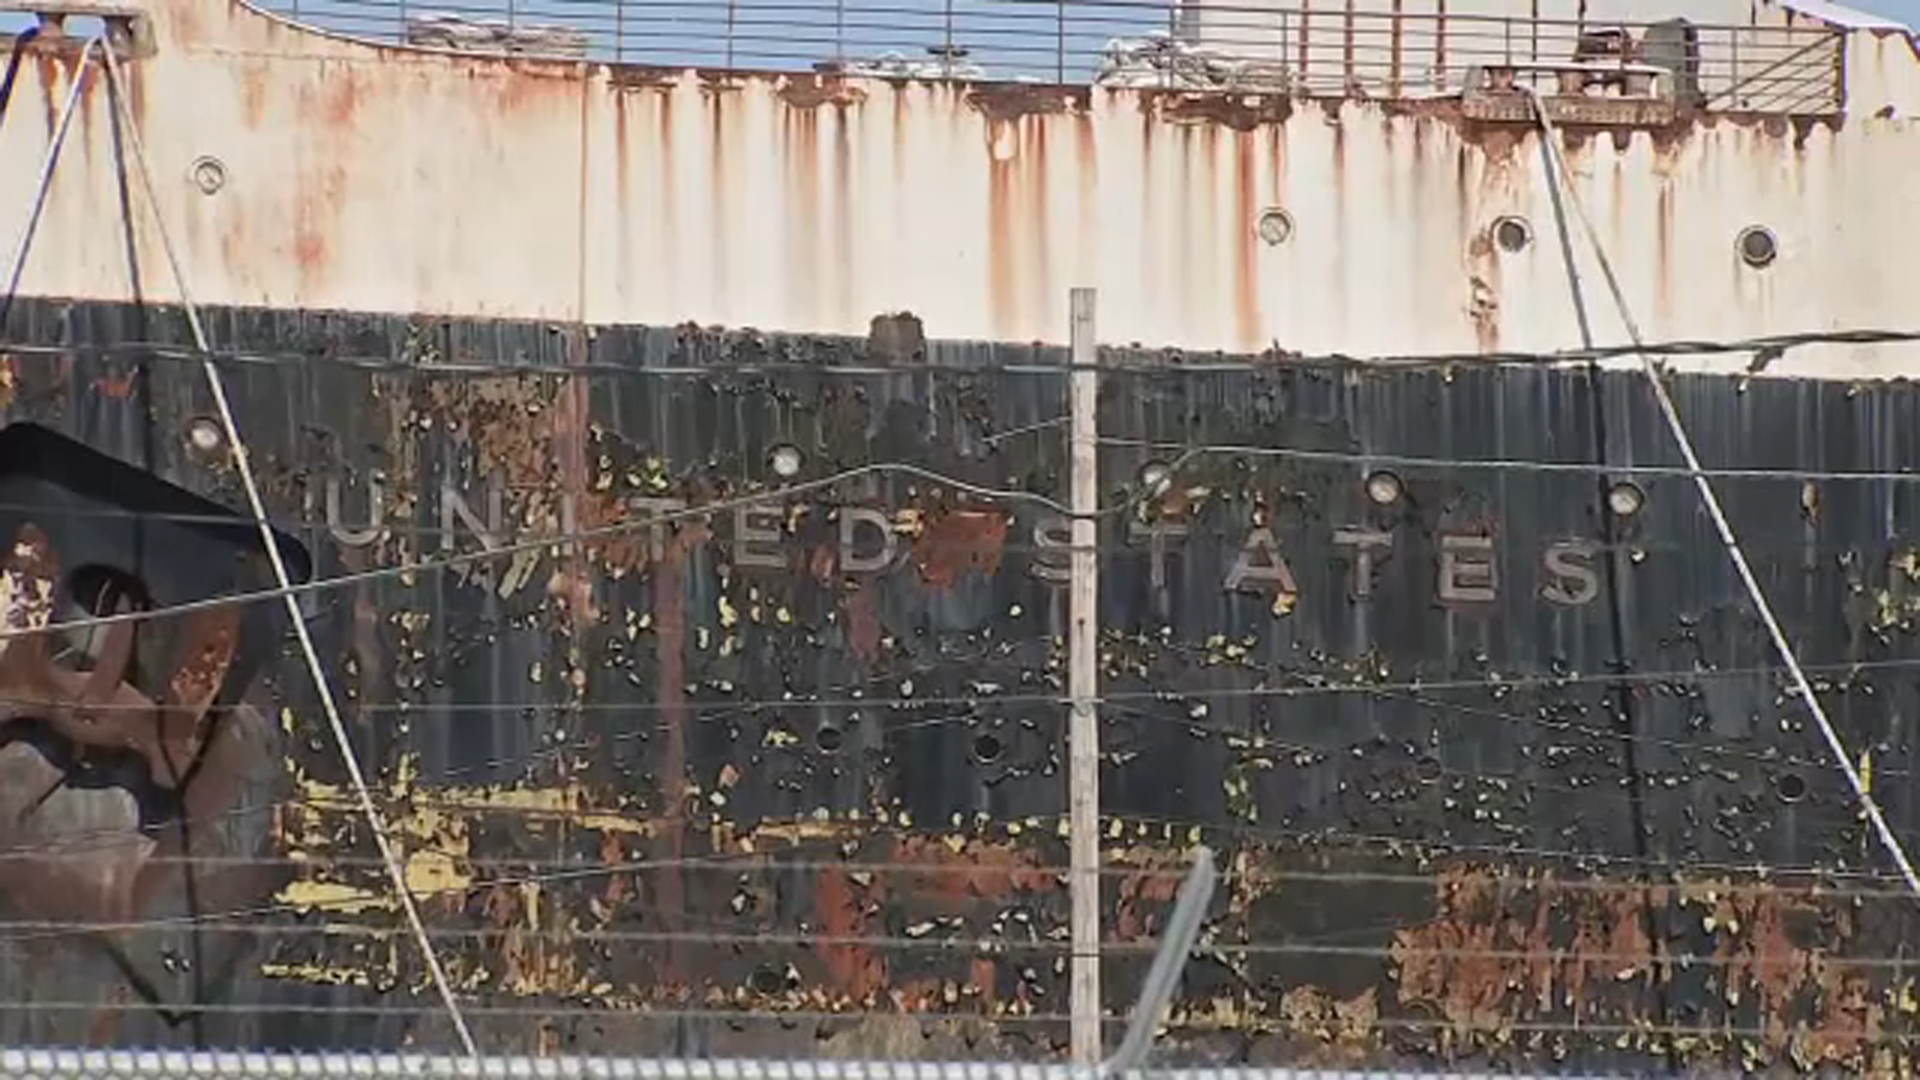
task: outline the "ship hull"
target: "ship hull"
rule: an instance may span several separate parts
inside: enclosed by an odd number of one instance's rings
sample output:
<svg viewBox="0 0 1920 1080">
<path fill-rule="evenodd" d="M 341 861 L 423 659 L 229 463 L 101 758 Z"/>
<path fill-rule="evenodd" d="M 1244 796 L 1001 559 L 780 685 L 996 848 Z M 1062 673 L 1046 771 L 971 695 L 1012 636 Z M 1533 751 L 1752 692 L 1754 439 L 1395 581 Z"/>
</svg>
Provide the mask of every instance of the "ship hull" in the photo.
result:
<svg viewBox="0 0 1920 1080">
<path fill-rule="evenodd" d="M 867 339 L 219 308 L 205 314 L 269 506 L 331 584 L 304 598 L 360 756 L 403 839 L 407 873 L 486 1043 L 503 1048 L 661 1054 L 993 1057 L 1058 1053 L 1065 1002 L 1065 350 L 923 339 L 913 318 L 880 319 Z M 1228 874 L 1161 1049 L 1170 1059 L 1292 1064 L 1484 1058 L 1636 1067 L 1817 1057 L 1875 1067 L 1910 1021 L 1897 959 L 1914 919 L 1718 543 L 1640 374 L 1561 365 L 1382 367 L 1110 350 L 1101 377 L 1100 651 L 1108 1007 L 1123 1015 L 1192 843 L 1214 845 Z M 176 925 L 132 935 L 167 1017 L 87 948 L 56 938 L 6 977 L 45 1005 L 0 1016 L 7 1041 L 332 1047 L 448 1042 L 301 665 L 289 652 L 255 691 L 287 736 L 263 850 L 286 867 L 239 933 Z M 1714 479 L 1758 576 L 1850 751 L 1867 764 L 1896 832 L 1909 834 L 1920 501 L 1909 478 L 1920 400 L 1913 387 L 1682 374 L 1671 388 Z M 50 426 L 190 490 L 241 506 L 230 467 L 194 438 L 211 405 L 177 310 L 24 299 L 12 314 L 7 417 Z M 168 959 L 241 936 L 222 980 Z M 769 468 L 777 446 L 801 452 L 796 476 Z M 1173 467 L 1163 491 L 1140 486 L 1154 463 Z"/>
</svg>

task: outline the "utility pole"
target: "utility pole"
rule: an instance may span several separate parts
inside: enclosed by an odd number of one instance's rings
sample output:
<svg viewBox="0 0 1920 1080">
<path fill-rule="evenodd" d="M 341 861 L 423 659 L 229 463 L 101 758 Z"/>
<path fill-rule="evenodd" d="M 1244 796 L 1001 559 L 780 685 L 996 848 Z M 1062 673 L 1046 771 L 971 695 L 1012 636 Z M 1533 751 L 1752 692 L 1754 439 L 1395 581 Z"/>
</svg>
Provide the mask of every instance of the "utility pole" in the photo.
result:
<svg viewBox="0 0 1920 1080">
<path fill-rule="evenodd" d="M 1079 1065 L 1097 1065 L 1102 1057 L 1100 954 L 1099 746 L 1096 709 L 1098 632 L 1098 567 L 1096 514 L 1098 498 L 1095 290 L 1075 287 L 1070 294 L 1070 506 L 1072 511 L 1069 598 L 1069 757 L 1071 946 L 1072 950 L 1070 1000 L 1072 1060 Z"/>
</svg>

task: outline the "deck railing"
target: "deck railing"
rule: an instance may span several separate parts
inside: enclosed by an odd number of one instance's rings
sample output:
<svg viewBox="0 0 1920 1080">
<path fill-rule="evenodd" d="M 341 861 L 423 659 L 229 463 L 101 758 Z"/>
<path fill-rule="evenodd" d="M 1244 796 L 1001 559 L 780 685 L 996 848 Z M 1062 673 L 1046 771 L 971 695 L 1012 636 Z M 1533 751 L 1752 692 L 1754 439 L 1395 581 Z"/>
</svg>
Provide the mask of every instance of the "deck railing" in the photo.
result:
<svg viewBox="0 0 1920 1080">
<path fill-rule="evenodd" d="M 1479 14 L 1173 3 L 1162 0 L 265 0 L 271 8 L 303 22 L 371 39 L 485 51 L 572 56 L 637 64 L 776 71 L 835 70 L 906 77 L 1260 91 L 1405 99 L 1456 94 L 1490 68 L 1553 93 L 1593 96 L 1660 96 L 1707 109 L 1805 115 L 1837 113 L 1842 101 L 1843 32 L 1821 27 L 1611 23 Z M 1648 78 L 1648 66 L 1671 75 Z"/>
</svg>

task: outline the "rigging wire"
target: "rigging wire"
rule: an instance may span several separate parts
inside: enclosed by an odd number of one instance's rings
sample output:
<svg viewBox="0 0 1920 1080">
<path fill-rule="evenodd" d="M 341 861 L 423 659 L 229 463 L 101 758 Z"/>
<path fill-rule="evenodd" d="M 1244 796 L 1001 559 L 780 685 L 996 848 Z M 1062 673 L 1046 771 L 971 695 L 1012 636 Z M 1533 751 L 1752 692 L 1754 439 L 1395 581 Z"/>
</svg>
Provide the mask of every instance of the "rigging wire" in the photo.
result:
<svg viewBox="0 0 1920 1080">
<path fill-rule="evenodd" d="M 201 363 L 207 386 L 215 401 L 234 467 L 238 473 L 284 603 L 337 747 L 381 855 L 386 860 L 391 879 L 456 1034 L 468 1056 L 478 1058 L 479 1050 L 420 916 L 384 816 L 374 800 L 357 761 L 326 672 L 296 596 L 291 592 L 292 580 L 267 511 L 217 365 L 209 356 Z M 127 88 L 110 47 L 103 50 L 110 97 L 119 111 L 123 134 L 131 150 L 139 181 L 151 207 L 155 227 L 197 347 L 204 353 L 210 344 L 162 213 L 160 199 L 136 120 L 125 98 Z"/>
<path fill-rule="evenodd" d="M 1664 372 L 1651 354 L 1640 352 L 1640 365 L 1667 427 L 1687 465 L 1703 505 L 1795 686 L 1795 691 L 1806 706 L 1884 848 L 1915 895 L 1920 897 L 1920 880 L 1904 848 L 1877 804 L 1814 690 L 1744 554 L 1665 385 Z M 1544 98 L 1531 86 L 1520 87 L 1530 98 L 1541 128 L 1546 153 L 1558 167 L 1559 177 L 1549 174 L 1549 183 L 1564 189 L 1587 238 L 1628 335 L 1637 343 L 1643 339 L 1598 233 L 1581 203 L 1574 174 L 1555 144 L 1557 136 Z"/>
</svg>

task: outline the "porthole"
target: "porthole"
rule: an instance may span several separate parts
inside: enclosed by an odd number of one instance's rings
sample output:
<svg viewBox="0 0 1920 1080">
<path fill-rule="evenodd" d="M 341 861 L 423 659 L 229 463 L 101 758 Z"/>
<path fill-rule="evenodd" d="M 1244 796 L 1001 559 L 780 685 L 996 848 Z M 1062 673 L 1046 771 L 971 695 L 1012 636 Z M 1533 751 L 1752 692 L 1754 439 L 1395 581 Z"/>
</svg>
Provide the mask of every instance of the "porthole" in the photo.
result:
<svg viewBox="0 0 1920 1080">
<path fill-rule="evenodd" d="M 202 194 L 211 196 L 223 188 L 227 179 L 227 169 L 217 157 L 203 156 L 196 159 L 191 165 L 190 172 L 191 181 Z"/>
<path fill-rule="evenodd" d="M 1610 485 L 1606 497 L 1608 507 L 1616 517 L 1629 518 L 1638 514 L 1645 505 L 1645 493 L 1639 486 L 1631 482 L 1623 481 Z"/>
<path fill-rule="evenodd" d="M 798 448 L 790 444 L 780 444 L 773 447 L 768 454 L 768 465 L 774 475 L 782 479 L 791 479 L 798 475 L 804 462 L 804 456 Z"/>
<path fill-rule="evenodd" d="M 192 419 L 186 426 L 186 437 L 191 450 L 203 455 L 210 455 L 220 450 L 226 444 L 224 427 L 216 420 L 206 417 Z"/>
<path fill-rule="evenodd" d="M 989 765 L 997 761 L 1005 751 L 1004 743 L 998 735 L 992 732 L 981 732 L 972 739 L 972 755 L 978 764 Z"/>
<path fill-rule="evenodd" d="M 1491 235 L 1496 245 L 1503 251 L 1509 253 L 1517 253 L 1527 248 L 1532 243 L 1533 235 L 1531 226 L 1524 218 L 1516 216 L 1504 216 L 1495 220 L 1491 228 Z"/>
<path fill-rule="evenodd" d="M 1806 780 L 1797 773 L 1785 773 L 1776 778 L 1775 783 L 1776 794 L 1783 803 L 1794 803 L 1799 801 L 1807 794 L 1808 786 Z"/>
<path fill-rule="evenodd" d="M 829 724 L 823 724 L 817 730 L 815 736 L 815 742 L 820 751 L 829 754 L 837 753 L 844 744 L 844 735 L 840 728 Z"/>
<path fill-rule="evenodd" d="M 749 980 L 751 988 L 756 994 L 769 995 L 778 993 L 786 988 L 787 980 L 785 973 L 773 964 L 762 964 L 755 969 Z"/>
<path fill-rule="evenodd" d="M 1369 474 L 1365 480 L 1365 489 L 1369 499 L 1377 505 L 1388 506 L 1398 501 L 1404 493 L 1404 486 L 1397 474 L 1386 470 L 1379 470 Z"/>
<path fill-rule="evenodd" d="M 1763 226 L 1754 225 L 1741 230 L 1736 243 L 1738 253 L 1743 262 L 1752 267 L 1758 268 L 1769 266 L 1778 256 L 1778 242 L 1771 230 Z"/>
<path fill-rule="evenodd" d="M 1270 246 L 1277 246 L 1289 240 L 1294 230 L 1294 224 L 1289 214 L 1284 209 L 1272 208 L 1261 213 L 1257 223 L 1257 233 L 1264 242 Z"/>
</svg>

